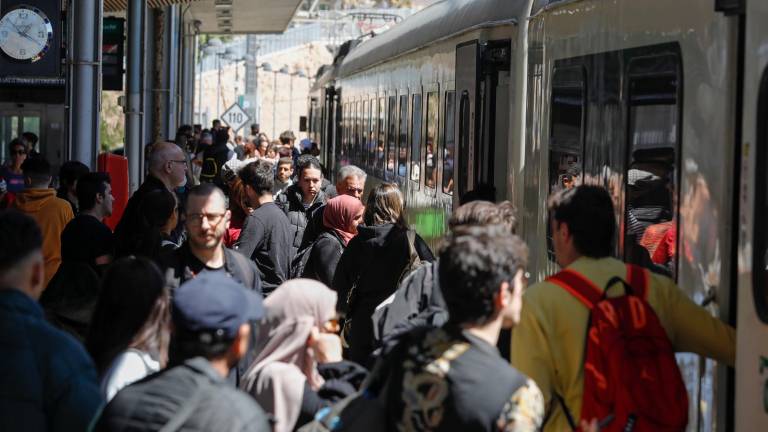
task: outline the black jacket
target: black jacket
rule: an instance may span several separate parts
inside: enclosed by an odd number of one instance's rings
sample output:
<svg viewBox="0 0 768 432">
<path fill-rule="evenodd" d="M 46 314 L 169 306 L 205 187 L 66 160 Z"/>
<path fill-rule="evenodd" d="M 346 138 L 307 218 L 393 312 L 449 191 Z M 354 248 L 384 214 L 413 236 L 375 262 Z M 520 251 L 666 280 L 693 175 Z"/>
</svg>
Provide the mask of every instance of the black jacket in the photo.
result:
<svg viewBox="0 0 768 432">
<path fill-rule="evenodd" d="M 186 241 L 179 248 L 163 254 L 157 261 L 165 277 L 166 285 L 172 294 L 182 283 L 193 278 L 202 271 L 206 271 L 205 266 L 192 254 Z M 228 275 L 241 282 L 246 288 L 262 294 L 261 282 L 258 269 L 252 261 L 238 252 L 224 248 L 225 263 L 224 270 Z M 255 343 L 251 343 L 248 352 L 235 368 L 230 371 L 229 380 L 232 384 L 237 385 L 255 356 L 252 349 Z M 171 340 L 171 362 L 174 358 L 173 348 L 175 340 Z"/>
<path fill-rule="evenodd" d="M 317 280 L 329 286 L 332 286 L 335 273 L 339 261 L 345 248 L 346 248 L 339 236 L 332 231 L 328 230 L 320 234 L 311 246 L 312 248 L 302 276 L 303 277 Z"/>
<path fill-rule="evenodd" d="M 235 153 L 224 143 L 218 144 L 214 144 L 205 149 L 203 153 L 203 163 L 200 175 L 200 181 L 203 182 L 213 183 L 223 190 L 227 191 L 224 180 L 221 175 L 221 168 L 225 163 L 234 157 Z"/>
<path fill-rule="evenodd" d="M 320 389 L 316 391 L 312 389 L 308 382 L 305 383 L 300 413 L 294 428 L 297 429 L 314 419 L 316 413 L 323 408 L 327 407 L 357 392 L 368 374 L 367 370 L 353 362 L 343 360 L 339 362 L 317 364 L 318 371 L 325 381 Z"/>
<path fill-rule="evenodd" d="M 288 217 L 289 221 L 293 227 L 293 253 L 295 254 L 302 244 L 302 240 L 309 218 L 315 210 L 324 205 L 327 200 L 325 193 L 320 189 L 312 205 L 305 209 L 303 203 L 303 196 L 300 188 L 298 184 L 293 184 L 282 194 L 280 194 L 275 202 L 285 213 Z"/>
<path fill-rule="evenodd" d="M 266 432 L 271 431 L 266 414 L 250 396 L 230 386 L 212 367 L 206 359 L 199 357 L 186 361 L 180 365 L 157 373 L 121 390 L 105 408 L 94 430 L 115 432 L 126 431 L 157 431 L 170 421 L 188 404 L 193 404 L 194 409 L 177 431 L 243 431 Z"/>
<path fill-rule="evenodd" d="M 293 238 L 294 230 L 288 221 L 284 213 L 273 203 L 266 203 L 253 211 L 246 219 L 245 224 L 235 246 L 237 251 L 250 258 L 255 262 L 261 276 L 264 293 L 268 294 L 275 290 L 278 286 L 288 279 L 291 261 L 293 257 Z"/>
<path fill-rule="evenodd" d="M 142 229 L 142 217 L 140 213 L 141 204 L 147 194 L 153 191 L 167 189 L 164 183 L 159 179 L 149 174 L 145 180 L 128 201 L 121 218 L 114 231 L 115 249 L 115 256 L 120 257 L 130 255 L 135 252 L 131 250 L 133 247 L 133 240 Z"/>
<path fill-rule="evenodd" d="M 373 226 L 358 226 L 358 235 L 350 241 L 339 262 L 334 276 L 333 287 L 338 293 L 340 310 L 352 321 L 348 342 L 350 346 L 348 358 L 365 366 L 370 367 L 369 357 L 373 349 L 373 327 L 371 318 L 376 307 L 395 292 L 402 273 L 410 259 L 407 230 L 393 224 L 384 224 Z M 434 262 L 434 256 L 422 238 L 417 235 L 415 242 L 416 251 L 422 261 Z M 345 304 L 352 286 L 355 287 L 351 305 Z"/>
</svg>

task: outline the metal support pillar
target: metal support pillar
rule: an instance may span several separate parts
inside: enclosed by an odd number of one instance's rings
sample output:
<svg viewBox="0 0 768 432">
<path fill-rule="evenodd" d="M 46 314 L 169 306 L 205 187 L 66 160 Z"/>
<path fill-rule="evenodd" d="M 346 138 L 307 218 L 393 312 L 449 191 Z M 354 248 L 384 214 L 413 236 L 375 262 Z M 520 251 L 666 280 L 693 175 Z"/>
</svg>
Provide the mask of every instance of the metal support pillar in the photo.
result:
<svg viewBox="0 0 768 432">
<path fill-rule="evenodd" d="M 179 5 L 173 5 L 166 8 L 164 29 L 163 36 L 165 47 L 162 58 L 163 72 L 163 101 L 162 105 L 163 123 L 163 139 L 174 139 L 176 131 L 178 127 L 179 109 L 179 58 L 181 41 L 180 34 L 180 26 Z"/>
<path fill-rule="evenodd" d="M 183 33 L 183 37 L 182 41 L 183 47 L 180 58 L 180 64 L 182 65 L 181 78 L 181 107 L 180 124 L 192 124 L 193 122 L 195 99 L 194 95 L 195 73 L 196 36 L 194 23 L 182 23 Z M 184 15 L 182 14 L 182 22 Z"/>
<path fill-rule="evenodd" d="M 128 34 L 127 39 L 127 72 L 126 79 L 127 89 L 126 93 L 125 128 L 125 153 L 128 159 L 129 173 L 129 187 L 131 193 L 138 188 L 143 179 L 143 167 L 144 163 L 142 147 L 143 127 L 142 96 L 144 89 L 144 75 L 143 38 L 146 20 L 146 0 L 129 0 L 127 15 Z"/>
<path fill-rule="evenodd" d="M 257 35 L 247 35 L 246 51 L 247 55 L 251 56 L 252 61 L 246 61 L 245 66 L 245 100 L 247 100 L 249 105 L 245 110 L 256 124 L 260 122 L 260 115 L 258 91 L 259 67 L 258 54 L 260 47 Z"/>
<path fill-rule="evenodd" d="M 69 110 L 70 122 L 72 129 L 71 137 L 72 159 L 79 161 L 95 170 L 96 165 L 96 156 L 100 148 L 100 137 L 101 75 L 101 44 L 102 2 L 94 0 L 71 1 L 74 26 L 72 53 L 70 60 L 72 64 L 71 73 L 71 105 Z"/>
</svg>

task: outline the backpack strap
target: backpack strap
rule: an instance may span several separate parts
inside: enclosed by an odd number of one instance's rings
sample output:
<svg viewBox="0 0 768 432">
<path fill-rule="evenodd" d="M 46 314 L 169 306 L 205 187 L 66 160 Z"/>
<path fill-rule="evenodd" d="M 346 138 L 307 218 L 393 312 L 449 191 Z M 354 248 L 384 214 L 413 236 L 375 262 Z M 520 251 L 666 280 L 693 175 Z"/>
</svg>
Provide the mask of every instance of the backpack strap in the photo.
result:
<svg viewBox="0 0 768 432">
<path fill-rule="evenodd" d="M 598 288 L 589 280 L 579 273 L 569 269 L 566 269 L 548 278 L 547 281 L 563 288 L 583 304 L 590 310 L 602 299 L 603 292 Z"/>
<path fill-rule="evenodd" d="M 635 290 L 637 295 L 643 299 L 647 299 L 649 289 L 648 283 L 649 279 L 648 274 L 648 270 L 633 264 L 626 264 L 627 272 L 627 280 L 630 286 Z"/>
</svg>

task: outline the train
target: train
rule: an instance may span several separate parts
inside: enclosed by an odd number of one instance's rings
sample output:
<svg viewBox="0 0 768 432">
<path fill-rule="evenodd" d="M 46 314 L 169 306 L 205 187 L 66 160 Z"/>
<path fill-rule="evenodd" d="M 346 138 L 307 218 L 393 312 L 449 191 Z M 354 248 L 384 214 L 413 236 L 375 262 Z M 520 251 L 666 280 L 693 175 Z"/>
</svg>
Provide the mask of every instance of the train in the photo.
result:
<svg viewBox="0 0 768 432">
<path fill-rule="evenodd" d="M 671 276 L 692 299 L 737 329 L 737 362 L 732 369 L 689 353 L 677 356 L 690 395 L 689 430 L 768 430 L 768 228 L 764 222 L 768 209 L 768 32 L 768 2 L 753 0 L 443 0 L 431 5 L 375 37 L 344 43 L 333 63 L 319 70 L 308 101 L 309 137 L 321 146 L 323 162 L 331 176 L 343 165 L 354 164 L 369 172 L 368 189 L 380 182 L 397 182 L 405 195 L 409 224 L 436 247 L 452 211 L 468 193 L 481 191 L 496 200 L 512 200 L 519 212 L 518 232 L 531 248 L 530 271 L 533 283 L 557 271 L 548 242 L 547 197 L 555 191 L 579 184 L 604 185 L 613 197 L 618 225 L 615 256 Z"/>
</svg>

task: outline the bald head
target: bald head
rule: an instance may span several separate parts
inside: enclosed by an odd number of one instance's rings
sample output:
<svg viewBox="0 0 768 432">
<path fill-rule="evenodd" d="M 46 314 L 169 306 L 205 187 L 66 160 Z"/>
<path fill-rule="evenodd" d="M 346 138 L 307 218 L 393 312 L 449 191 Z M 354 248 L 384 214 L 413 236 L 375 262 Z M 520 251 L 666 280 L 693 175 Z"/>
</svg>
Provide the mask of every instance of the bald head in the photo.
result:
<svg viewBox="0 0 768 432">
<path fill-rule="evenodd" d="M 185 154 L 179 146 L 173 143 L 165 142 L 160 142 L 153 145 L 149 160 L 149 170 L 152 175 L 162 181 L 170 189 L 185 185 L 186 180 L 186 173 L 187 167 Z"/>
</svg>

